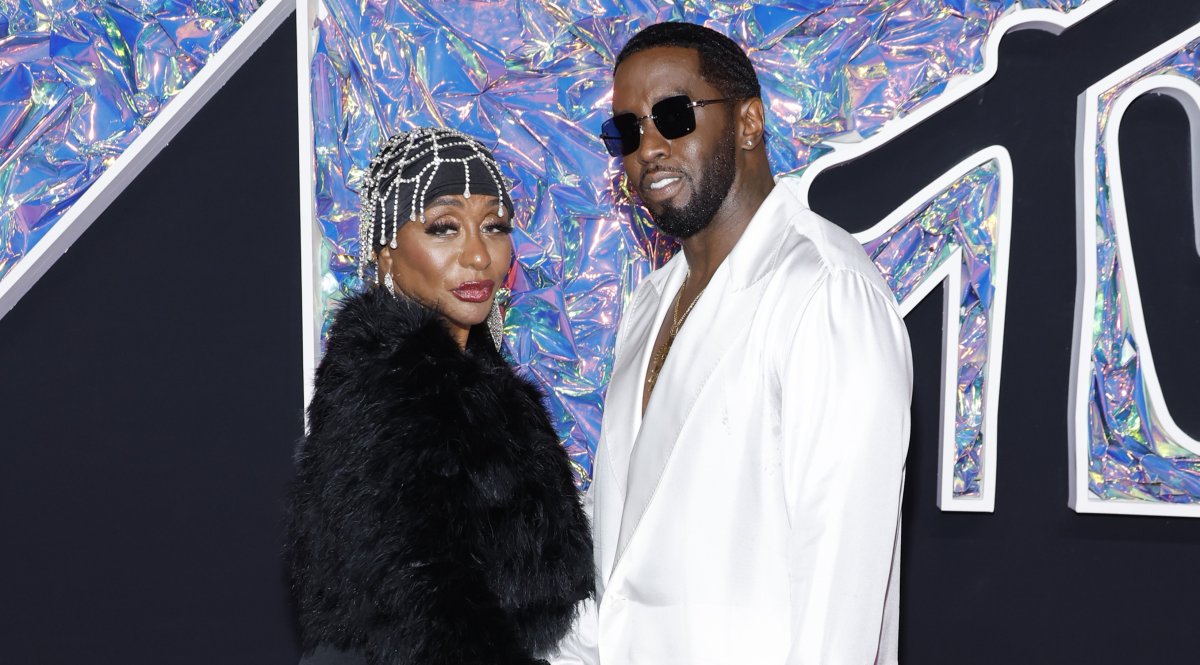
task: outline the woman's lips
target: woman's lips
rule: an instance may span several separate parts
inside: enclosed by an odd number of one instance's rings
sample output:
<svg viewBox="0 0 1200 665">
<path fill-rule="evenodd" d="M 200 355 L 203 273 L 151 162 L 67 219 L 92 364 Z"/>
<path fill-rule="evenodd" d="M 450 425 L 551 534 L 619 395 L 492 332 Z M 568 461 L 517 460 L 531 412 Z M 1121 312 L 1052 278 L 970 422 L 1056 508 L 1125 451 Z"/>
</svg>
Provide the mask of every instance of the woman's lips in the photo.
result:
<svg viewBox="0 0 1200 665">
<path fill-rule="evenodd" d="M 482 281 L 464 282 L 451 291 L 458 299 L 465 302 L 478 303 L 486 301 L 491 297 L 494 287 L 494 282 L 490 280 Z"/>
</svg>

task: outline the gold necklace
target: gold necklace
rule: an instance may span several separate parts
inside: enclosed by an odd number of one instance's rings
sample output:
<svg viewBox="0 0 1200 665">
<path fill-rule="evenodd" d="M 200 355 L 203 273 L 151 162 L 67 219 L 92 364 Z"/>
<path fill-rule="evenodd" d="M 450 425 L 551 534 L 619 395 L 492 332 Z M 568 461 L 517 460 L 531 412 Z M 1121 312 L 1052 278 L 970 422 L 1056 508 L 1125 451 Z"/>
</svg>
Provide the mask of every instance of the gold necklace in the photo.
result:
<svg viewBox="0 0 1200 665">
<path fill-rule="evenodd" d="M 672 325 L 669 331 L 668 337 L 664 345 L 653 353 L 647 371 L 645 392 L 648 399 L 656 383 L 671 347 L 684 322 L 702 295 L 705 289 L 701 289 L 693 299 L 680 317 L 679 310 L 682 294 L 686 287 L 690 274 L 690 268 L 675 298 L 672 310 Z"/>
</svg>

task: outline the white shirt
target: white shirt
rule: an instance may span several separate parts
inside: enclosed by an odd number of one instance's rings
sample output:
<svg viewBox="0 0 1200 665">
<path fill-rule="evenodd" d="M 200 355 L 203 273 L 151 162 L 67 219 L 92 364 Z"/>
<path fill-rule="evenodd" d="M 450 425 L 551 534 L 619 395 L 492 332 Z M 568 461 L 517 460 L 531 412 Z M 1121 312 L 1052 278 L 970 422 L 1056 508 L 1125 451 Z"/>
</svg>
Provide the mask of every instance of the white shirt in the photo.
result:
<svg viewBox="0 0 1200 665">
<path fill-rule="evenodd" d="M 729 256 L 718 269 L 675 340 L 643 416 L 641 408 L 645 375 L 654 339 L 688 270 L 682 252 L 640 284 L 621 322 L 588 501 L 592 510 L 598 602 L 588 603 L 554 664 L 817 665 L 896 663 L 900 510 L 909 427 L 911 360 L 907 333 L 890 291 L 860 245 L 850 235 L 803 207 L 793 190 L 794 182 L 784 177 L 762 204 Z"/>
</svg>

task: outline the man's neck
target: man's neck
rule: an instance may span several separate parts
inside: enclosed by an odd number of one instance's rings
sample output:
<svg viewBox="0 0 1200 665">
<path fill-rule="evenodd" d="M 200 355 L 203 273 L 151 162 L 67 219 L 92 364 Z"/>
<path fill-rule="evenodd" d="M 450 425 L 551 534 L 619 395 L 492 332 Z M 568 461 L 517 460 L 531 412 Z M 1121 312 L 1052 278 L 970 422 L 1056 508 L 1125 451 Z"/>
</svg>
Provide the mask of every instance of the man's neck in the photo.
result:
<svg viewBox="0 0 1200 665">
<path fill-rule="evenodd" d="M 708 226 L 699 232 L 681 242 L 690 272 L 689 285 L 693 288 L 703 288 L 740 239 L 752 218 L 774 187 L 774 182 L 768 171 L 766 177 L 748 178 L 747 182 L 736 183 Z"/>
</svg>

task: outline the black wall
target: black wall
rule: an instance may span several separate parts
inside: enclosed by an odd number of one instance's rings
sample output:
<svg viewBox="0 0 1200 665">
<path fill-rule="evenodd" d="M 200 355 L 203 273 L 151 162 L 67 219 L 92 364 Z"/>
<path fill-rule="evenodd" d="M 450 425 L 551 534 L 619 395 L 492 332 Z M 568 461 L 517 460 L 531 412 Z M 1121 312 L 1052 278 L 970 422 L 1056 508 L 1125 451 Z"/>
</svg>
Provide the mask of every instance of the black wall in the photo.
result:
<svg viewBox="0 0 1200 665">
<path fill-rule="evenodd" d="M 300 265 L 294 71 L 294 24 L 287 22 L 0 323 L 0 663 L 295 663 L 297 652 L 279 557 L 281 512 L 294 441 L 301 435 Z M 1200 19 L 1200 4 L 1190 0 L 1121 0 L 1061 36 L 1026 30 L 1004 38 L 997 79 L 878 152 L 821 176 L 812 190 L 815 209 L 854 231 L 869 226 L 961 159 L 987 145 L 1001 142 L 1013 154 L 1016 181 L 1006 342 L 1000 403 L 998 500 L 994 515 L 941 514 L 935 506 L 941 296 L 935 292 L 908 317 L 916 365 L 914 425 L 905 510 L 902 663 L 1048 663 L 1195 662 L 1189 611 L 1200 591 L 1190 566 L 1200 553 L 1200 520 L 1077 515 L 1066 507 L 1068 390 L 1075 280 L 1075 102 L 1084 88 Z M 1200 327 L 1200 260 L 1194 248 L 1185 116 L 1174 101 L 1150 97 L 1133 105 L 1122 136 L 1135 256 L 1154 351 L 1171 414 L 1191 436 L 1200 436 L 1200 356 L 1192 333 Z M 235 225 L 239 250 L 223 241 Z M 861 196 L 861 182 L 871 182 L 872 197 Z"/>
<path fill-rule="evenodd" d="M 885 147 L 816 178 L 810 200 L 816 211 L 854 231 L 868 228 L 955 164 L 988 145 L 1003 144 L 1012 155 L 1015 181 L 1009 285 L 998 428 L 998 489 L 994 515 L 941 513 L 936 508 L 942 292 L 938 288 L 906 318 L 914 350 L 914 422 L 904 509 L 901 663 L 1143 663 L 1200 661 L 1180 607 L 1200 598 L 1200 580 L 1183 573 L 1200 554 L 1200 520 L 1082 515 L 1067 508 L 1069 390 L 1076 276 L 1075 136 L 1078 95 L 1091 85 L 1200 20 L 1200 3 L 1193 0 L 1120 0 L 1059 36 L 1033 30 L 1010 33 L 1001 42 L 999 70 L 991 82 Z M 1130 108 L 1120 137 L 1135 259 L 1154 356 L 1171 414 L 1189 435 L 1200 439 L 1200 360 L 1195 331 L 1200 329 L 1200 258 L 1196 252 L 1191 204 L 1188 120 L 1180 104 L 1166 97 L 1143 97 Z M 854 195 L 861 182 L 871 182 L 872 196 Z"/>
<path fill-rule="evenodd" d="M 49 663 L 145 664 L 296 663 L 297 651 L 279 554 L 284 487 L 290 476 L 293 444 L 302 435 L 301 301 L 294 23 L 289 19 L 0 323 L 0 640 L 0 663 L 19 665 Z"/>
</svg>

